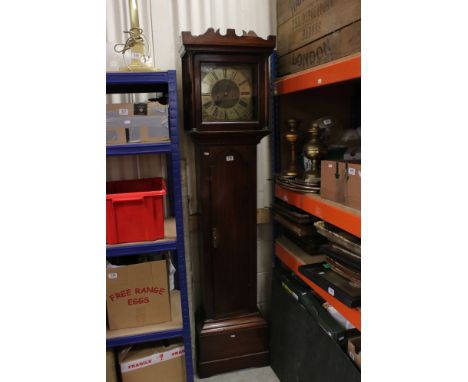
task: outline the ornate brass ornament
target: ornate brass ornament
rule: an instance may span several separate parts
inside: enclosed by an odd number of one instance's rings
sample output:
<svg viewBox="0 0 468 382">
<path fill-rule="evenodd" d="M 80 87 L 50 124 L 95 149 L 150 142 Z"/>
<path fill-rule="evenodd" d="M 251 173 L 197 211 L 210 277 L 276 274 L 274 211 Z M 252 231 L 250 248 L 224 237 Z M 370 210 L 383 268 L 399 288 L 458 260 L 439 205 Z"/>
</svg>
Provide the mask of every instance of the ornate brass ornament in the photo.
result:
<svg viewBox="0 0 468 382">
<path fill-rule="evenodd" d="M 303 145 L 303 153 L 306 158 L 310 160 L 310 166 L 307 166 L 304 177 L 304 183 L 311 185 L 318 185 L 320 182 L 320 178 L 321 174 L 320 169 L 320 163 L 321 159 L 327 152 L 326 147 L 320 142 L 319 137 L 319 124 L 316 122 L 312 122 L 309 129 L 308 128 L 309 140 Z"/>
</svg>

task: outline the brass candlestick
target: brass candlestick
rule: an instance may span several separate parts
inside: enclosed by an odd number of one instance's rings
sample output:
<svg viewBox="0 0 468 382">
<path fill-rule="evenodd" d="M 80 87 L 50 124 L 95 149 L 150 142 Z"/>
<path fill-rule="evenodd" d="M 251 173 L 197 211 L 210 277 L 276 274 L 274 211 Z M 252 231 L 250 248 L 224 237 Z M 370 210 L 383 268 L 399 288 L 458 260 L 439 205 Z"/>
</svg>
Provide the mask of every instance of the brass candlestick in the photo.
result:
<svg viewBox="0 0 468 382">
<path fill-rule="evenodd" d="M 304 183 L 312 185 L 316 185 L 319 184 L 321 175 L 320 170 L 320 161 L 323 156 L 327 153 L 326 147 L 320 142 L 319 137 L 319 126 L 317 122 L 313 122 L 308 130 L 309 138 L 303 147 L 303 153 L 306 158 L 310 160 L 310 167 L 306 168 L 304 179 Z"/>
<path fill-rule="evenodd" d="M 298 139 L 299 135 L 297 128 L 300 122 L 294 118 L 290 118 L 286 122 L 288 126 L 288 131 L 284 135 L 284 140 L 289 143 L 289 148 L 290 154 L 289 165 L 285 171 L 283 171 L 282 176 L 285 178 L 295 178 L 298 174 L 296 163 L 296 143 Z"/>
</svg>

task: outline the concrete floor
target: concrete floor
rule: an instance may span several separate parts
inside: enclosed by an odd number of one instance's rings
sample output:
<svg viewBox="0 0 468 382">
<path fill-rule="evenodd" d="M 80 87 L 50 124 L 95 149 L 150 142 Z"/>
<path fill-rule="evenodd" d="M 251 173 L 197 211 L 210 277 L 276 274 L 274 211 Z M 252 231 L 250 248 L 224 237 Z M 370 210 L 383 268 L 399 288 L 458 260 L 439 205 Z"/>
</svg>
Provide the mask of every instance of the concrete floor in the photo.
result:
<svg viewBox="0 0 468 382">
<path fill-rule="evenodd" d="M 200 379 L 196 376 L 194 381 L 201 382 L 280 382 L 276 375 L 271 368 L 272 367 L 266 366 L 268 367 L 257 368 L 253 368 L 245 369 L 228 373 L 216 375 L 208 378 Z"/>
</svg>

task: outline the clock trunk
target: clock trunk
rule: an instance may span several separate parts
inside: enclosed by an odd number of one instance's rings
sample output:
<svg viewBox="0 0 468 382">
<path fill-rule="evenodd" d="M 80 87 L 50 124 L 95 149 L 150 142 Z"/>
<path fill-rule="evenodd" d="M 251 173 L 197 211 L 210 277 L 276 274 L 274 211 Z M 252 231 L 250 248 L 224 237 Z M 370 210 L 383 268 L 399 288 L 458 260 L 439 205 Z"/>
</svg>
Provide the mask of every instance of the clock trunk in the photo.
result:
<svg viewBox="0 0 468 382">
<path fill-rule="evenodd" d="M 202 303 L 197 315 L 197 325 L 198 369 L 200 377 L 207 377 L 214 374 L 247 367 L 269 365 L 269 358 L 267 324 L 258 311 L 256 300 L 257 295 L 256 240 L 256 146 L 260 139 L 267 134 L 266 130 L 252 132 L 218 133 L 198 133 L 192 134 L 196 144 L 197 176 L 200 210 L 200 224 L 201 238 L 200 243 Z"/>
</svg>

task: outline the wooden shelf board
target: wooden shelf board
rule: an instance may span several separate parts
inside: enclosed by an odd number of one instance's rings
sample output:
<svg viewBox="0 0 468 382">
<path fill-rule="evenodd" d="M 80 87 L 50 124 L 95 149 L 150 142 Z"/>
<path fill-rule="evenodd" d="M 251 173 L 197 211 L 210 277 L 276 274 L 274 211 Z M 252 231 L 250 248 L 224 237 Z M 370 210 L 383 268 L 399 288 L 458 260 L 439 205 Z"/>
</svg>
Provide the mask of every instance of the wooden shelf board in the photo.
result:
<svg viewBox="0 0 468 382">
<path fill-rule="evenodd" d="M 361 54 L 357 53 L 338 60 L 296 73 L 286 76 L 278 78 L 275 83 L 275 95 L 282 95 L 295 92 L 322 86 L 346 81 L 359 78 L 361 77 Z"/>
<path fill-rule="evenodd" d="M 317 217 L 346 231 L 360 238 L 361 236 L 361 215 L 360 211 L 322 198 L 316 194 L 294 192 L 294 191 L 287 190 L 276 184 L 275 189 L 275 196 L 280 199 Z"/>
<path fill-rule="evenodd" d="M 361 312 L 360 308 L 350 308 L 342 303 L 334 297 L 304 276 L 298 270 L 299 266 L 306 264 L 300 253 L 298 254 L 290 251 L 291 247 L 288 248 L 284 246 L 284 242 L 278 241 L 275 244 L 275 253 L 278 258 L 309 286 L 319 295 L 339 312 L 359 330 L 361 330 Z"/>
<path fill-rule="evenodd" d="M 114 330 L 107 329 L 107 334 L 106 336 L 107 340 L 138 335 L 148 334 L 167 331 L 171 330 L 178 329 L 182 330 L 183 324 L 182 322 L 181 305 L 180 291 L 176 290 L 170 291 L 171 305 L 171 321 L 139 327 Z"/>
</svg>

